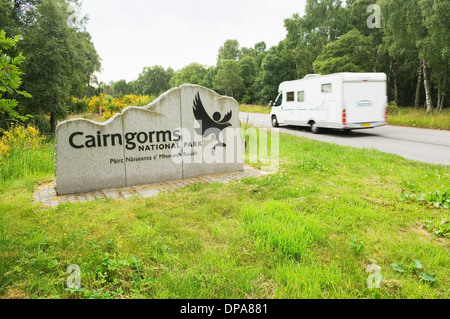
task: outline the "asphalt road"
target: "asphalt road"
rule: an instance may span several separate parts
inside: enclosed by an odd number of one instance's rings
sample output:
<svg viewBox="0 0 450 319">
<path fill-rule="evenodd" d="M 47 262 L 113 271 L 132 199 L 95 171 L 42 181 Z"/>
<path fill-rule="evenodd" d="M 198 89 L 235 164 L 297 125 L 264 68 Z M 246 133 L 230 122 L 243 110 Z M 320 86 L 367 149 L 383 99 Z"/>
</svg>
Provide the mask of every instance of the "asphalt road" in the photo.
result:
<svg viewBox="0 0 450 319">
<path fill-rule="evenodd" d="M 374 148 L 384 152 L 396 154 L 405 158 L 428 163 L 450 165 L 450 131 L 446 131 L 405 127 L 391 126 L 386 126 L 370 129 L 357 130 L 350 132 L 327 130 L 320 134 L 315 134 L 311 133 L 309 128 L 303 128 L 291 126 L 280 127 L 280 132 L 286 133 L 322 141 L 360 148 Z M 270 115 L 266 114 L 252 113 L 246 113 L 240 112 L 240 121 L 259 127 L 271 127 Z"/>
</svg>

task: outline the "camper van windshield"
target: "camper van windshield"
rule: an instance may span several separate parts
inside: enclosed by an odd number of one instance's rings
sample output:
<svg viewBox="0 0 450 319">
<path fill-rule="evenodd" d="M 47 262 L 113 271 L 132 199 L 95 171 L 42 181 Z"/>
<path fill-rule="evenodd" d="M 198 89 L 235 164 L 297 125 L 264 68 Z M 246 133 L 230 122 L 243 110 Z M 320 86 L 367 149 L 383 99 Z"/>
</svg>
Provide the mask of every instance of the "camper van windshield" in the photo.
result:
<svg viewBox="0 0 450 319">
<path fill-rule="evenodd" d="M 281 105 L 282 104 L 283 94 L 279 94 L 279 95 L 276 100 L 274 104 L 275 107 L 277 107 Z"/>
</svg>

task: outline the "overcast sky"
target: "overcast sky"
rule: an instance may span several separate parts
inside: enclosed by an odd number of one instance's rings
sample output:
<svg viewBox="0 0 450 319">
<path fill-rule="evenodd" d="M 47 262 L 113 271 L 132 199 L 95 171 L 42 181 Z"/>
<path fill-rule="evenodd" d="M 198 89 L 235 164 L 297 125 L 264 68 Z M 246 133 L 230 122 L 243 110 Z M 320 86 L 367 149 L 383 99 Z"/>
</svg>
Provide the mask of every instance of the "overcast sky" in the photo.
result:
<svg viewBox="0 0 450 319">
<path fill-rule="evenodd" d="M 264 40 L 269 48 L 285 38 L 286 34 L 283 21 L 295 13 L 304 14 L 306 0 L 156 0 L 84 0 L 82 5 L 83 13 L 89 16 L 87 28 L 92 36 L 94 44 L 102 60 L 102 73 L 98 75 L 99 81 L 107 82 L 123 79 L 130 81 L 136 79 L 145 66 L 161 65 L 165 68 L 171 67 L 177 71 L 193 61 L 208 66 L 215 65 L 219 49 L 227 39 L 237 39 L 242 47 L 251 47 Z"/>
</svg>

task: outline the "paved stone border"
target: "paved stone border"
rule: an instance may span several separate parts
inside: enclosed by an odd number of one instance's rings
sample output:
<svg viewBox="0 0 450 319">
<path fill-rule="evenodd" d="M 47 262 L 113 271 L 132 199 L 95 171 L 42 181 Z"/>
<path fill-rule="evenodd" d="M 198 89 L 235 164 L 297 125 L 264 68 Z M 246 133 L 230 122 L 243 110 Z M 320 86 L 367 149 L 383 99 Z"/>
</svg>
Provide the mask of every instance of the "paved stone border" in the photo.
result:
<svg viewBox="0 0 450 319">
<path fill-rule="evenodd" d="M 161 183 L 159 183 L 122 188 L 118 188 L 79 194 L 62 196 L 57 196 L 54 187 L 54 182 L 44 184 L 37 186 L 33 196 L 35 201 L 47 207 L 56 207 L 60 204 L 71 202 L 72 203 L 89 201 L 97 199 L 104 199 L 108 198 L 120 200 L 130 198 L 134 196 L 142 197 L 146 198 L 155 196 L 162 192 L 173 191 L 179 188 L 196 183 L 228 183 L 250 177 L 258 177 L 268 175 L 269 173 L 254 168 L 249 166 L 244 166 L 244 171 L 238 171 L 198 177 Z"/>
</svg>

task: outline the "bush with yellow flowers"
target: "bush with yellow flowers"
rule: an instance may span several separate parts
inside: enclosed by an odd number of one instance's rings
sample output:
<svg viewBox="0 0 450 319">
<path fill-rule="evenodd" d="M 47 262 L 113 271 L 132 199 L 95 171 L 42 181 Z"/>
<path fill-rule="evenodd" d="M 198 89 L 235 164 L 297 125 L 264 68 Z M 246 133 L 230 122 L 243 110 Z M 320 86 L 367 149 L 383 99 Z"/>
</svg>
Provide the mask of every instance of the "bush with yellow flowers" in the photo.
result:
<svg viewBox="0 0 450 319">
<path fill-rule="evenodd" d="M 0 141 L 0 179 L 4 180 L 9 178 L 20 177 L 32 173 L 51 170 L 53 163 L 52 152 L 49 148 L 49 144 L 45 142 L 45 137 L 41 135 L 38 129 L 32 126 L 25 127 L 21 126 L 15 126 L 12 122 L 9 131 L 2 130 Z"/>
<path fill-rule="evenodd" d="M 111 118 L 116 114 L 118 113 L 109 109 L 107 109 L 103 114 L 102 118 L 106 121 L 107 120 Z"/>
<path fill-rule="evenodd" d="M 155 96 L 143 95 L 126 95 L 124 96 L 115 98 L 110 100 L 106 110 L 103 114 L 103 120 L 107 120 L 113 117 L 116 113 L 120 113 L 124 109 L 129 106 L 144 106 L 149 104 L 155 100 Z"/>
<path fill-rule="evenodd" d="M 120 113 L 124 109 L 129 106 L 136 106 L 140 107 L 148 105 L 156 99 L 156 96 L 142 95 L 136 95 L 132 94 L 114 98 L 108 95 L 103 94 L 89 98 L 84 97 L 83 99 L 79 99 L 73 96 L 68 107 L 71 113 L 82 113 L 86 112 L 91 113 L 101 113 L 103 120 L 107 120 L 113 117 L 116 113 Z"/>
<path fill-rule="evenodd" d="M 99 96 L 95 96 L 89 99 L 88 101 L 89 109 L 88 107 L 88 112 L 93 113 L 98 113 L 106 111 L 106 108 L 108 104 L 108 99 L 106 99 L 104 94 L 102 92 Z"/>
<path fill-rule="evenodd" d="M 21 126 L 16 126 L 12 122 L 9 131 L 2 130 L 2 136 L 0 140 L 0 158 L 4 158 L 10 155 L 11 149 L 37 149 L 43 147 L 44 143 L 45 137 L 41 136 L 39 130 L 32 126 L 25 127 Z"/>
</svg>

